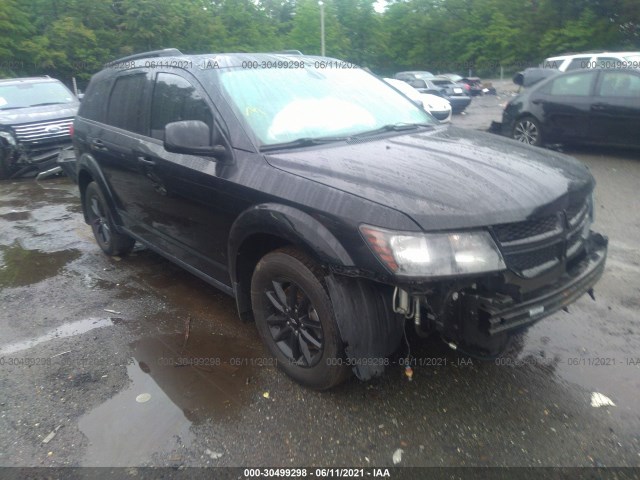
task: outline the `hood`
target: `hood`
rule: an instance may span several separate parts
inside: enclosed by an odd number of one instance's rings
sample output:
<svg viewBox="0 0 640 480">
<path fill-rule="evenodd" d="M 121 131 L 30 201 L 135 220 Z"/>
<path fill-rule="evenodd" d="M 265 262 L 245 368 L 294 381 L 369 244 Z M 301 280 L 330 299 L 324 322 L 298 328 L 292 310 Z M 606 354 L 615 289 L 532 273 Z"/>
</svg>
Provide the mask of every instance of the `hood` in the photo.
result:
<svg viewBox="0 0 640 480">
<path fill-rule="evenodd" d="M 528 146 L 495 135 L 452 127 L 438 127 L 431 131 L 364 141 L 355 140 L 353 144 L 338 144 L 268 155 L 266 159 L 274 167 L 402 212 L 411 218 L 424 230 L 467 228 L 522 221 L 531 216 L 566 208 L 574 195 L 586 196 L 593 188 L 594 180 L 585 166 L 573 158 L 547 150 Z"/>
<path fill-rule="evenodd" d="M 4 111 L 0 110 L 0 126 L 12 126 L 27 123 L 42 122 L 52 120 L 62 119 L 76 116 L 79 105 L 79 102 L 73 102 L 64 104 L 24 108 Z"/>
</svg>

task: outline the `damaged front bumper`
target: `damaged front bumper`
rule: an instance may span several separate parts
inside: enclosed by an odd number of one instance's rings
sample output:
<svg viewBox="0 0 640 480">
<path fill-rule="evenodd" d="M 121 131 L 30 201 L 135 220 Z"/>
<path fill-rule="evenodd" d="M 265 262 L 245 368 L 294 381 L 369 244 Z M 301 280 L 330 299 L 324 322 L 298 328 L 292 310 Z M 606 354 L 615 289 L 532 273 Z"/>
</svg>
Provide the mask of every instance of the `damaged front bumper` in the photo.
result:
<svg viewBox="0 0 640 480">
<path fill-rule="evenodd" d="M 346 354 L 357 377 L 363 380 L 382 374 L 385 364 L 382 359 L 397 350 L 403 335 L 406 320 L 411 318 L 418 334 L 424 336 L 437 332 L 451 346 L 466 354 L 487 358 L 495 357 L 504 351 L 511 336 L 538 321 L 566 307 L 587 292 L 593 296 L 593 288 L 603 273 L 606 262 L 608 239 L 600 234 L 591 233 L 585 244 L 584 252 L 564 265 L 562 273 L 550 279 L 546 277 L 531 280 L 519 279 L 512 272 L 503 272 L 492 277 L 398 286 L 393 294 L 393 287 L 364 279 L 332 274 L 325 278 L 341 336 L 346 347 Z"/>
<path fill-rule="evenodd" d="M 434 309 L 428 308 L 428 325 L 416 325 L 419 332 L 426 329 L 436 330 L 455 345 L 461 346 L 463 350 L 481 357 L 499 355 L 504 349 L 510 336 L 521 331 L 536 322 L 568 306 L 584 294 L 589 292 L 593 298 L 593 288 L 603 273 L 606 262 L 608 239 L 598 233 L 591 233 L 582 255 L 567 263 L 562 274 L 550 280 L 530 286 L 537 280 L 520 281 L 510 274 L 505 274 L 503 282 L 479 282 L 471 287 L 447 293 L 440 303 L 435 299 L 432 304 L 441 307 Z M 424 303 L 429 307 L 429 297 Z"/>
<path fill-rule="evenodd" d="M 574 302 L 585 293 L 590 292 L 593 296 L 592 289 L 603 274 L 607 255 L 607 239 L 599 234 L 591 236 L 591 250 L 584 259 L 567 272 L 554 283 L 536 292 L 535 297 L 518 303 L 511 299 L 478 296 L 472 300 L 479 310 L 482 326 L 490 335 L 498 334 L 506 331 L 520 328 L 550 315 Z"/>
</svg>

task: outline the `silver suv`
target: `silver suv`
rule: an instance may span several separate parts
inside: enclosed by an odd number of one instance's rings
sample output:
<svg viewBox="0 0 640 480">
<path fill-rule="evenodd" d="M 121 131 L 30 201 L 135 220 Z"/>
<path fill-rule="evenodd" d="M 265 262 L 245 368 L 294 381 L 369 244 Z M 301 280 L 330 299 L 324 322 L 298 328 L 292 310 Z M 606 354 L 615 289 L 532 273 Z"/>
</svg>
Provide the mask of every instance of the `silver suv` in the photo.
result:
<svg viewBox="0 0 640 480">
<path fill-rule="evenodd" d="M 556 56 L 545 59 L 542 66 L 544 68 L 555 69 L 562 72 L 580 69 L 591 68 L 640 68 L 640 52 L 585 52 L 587 53 Z"/>
</svg>

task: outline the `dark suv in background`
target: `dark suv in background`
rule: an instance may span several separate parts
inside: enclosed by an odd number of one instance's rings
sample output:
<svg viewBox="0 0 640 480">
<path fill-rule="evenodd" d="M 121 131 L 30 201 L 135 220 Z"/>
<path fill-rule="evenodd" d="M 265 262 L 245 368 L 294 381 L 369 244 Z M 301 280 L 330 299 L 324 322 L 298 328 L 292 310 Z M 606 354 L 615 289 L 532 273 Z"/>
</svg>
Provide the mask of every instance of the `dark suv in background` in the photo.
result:
<svg viewBox="0 0 640 480">
<path fill-rule="evenodd" d="M 43 169 L 55 163 L 61 149 L 71 145 L 70 128 L 79 105 L 78 99 L 66 86 L 56 79 L 45 77 L 32 77 L 0 80 L 0 179 L 6 179 L 32 169 Z"/>
<path fill-rule="evenodd" d="M 78 177 L 85 217 L 104 253 L 126 255 L 137 240 L 235 298 L 240 317 L 254 320 L 264 342 L 282 369 L 301 384 L 324 390 L 342 382 L 352 370 L 362 380 L 381 373 L 399 346 L 409 319 L 419 335 L 439 333 L 451 347 L 483 358 L 501 353 L 512 334 L 561 309 L 591 289 L 604 270 L 607 239 L 591 231 L 594 181 L 587 168 L 572 158 L 483 133 L 442 125 L 404 96 L 373 75 L 335 59 L 283 54 L 217 54 L 190 56 L 173 50 L 131 56 L 114 62 L 92 78 L 75 122 L 74 144 L 78 159 Z"/>
</svg>

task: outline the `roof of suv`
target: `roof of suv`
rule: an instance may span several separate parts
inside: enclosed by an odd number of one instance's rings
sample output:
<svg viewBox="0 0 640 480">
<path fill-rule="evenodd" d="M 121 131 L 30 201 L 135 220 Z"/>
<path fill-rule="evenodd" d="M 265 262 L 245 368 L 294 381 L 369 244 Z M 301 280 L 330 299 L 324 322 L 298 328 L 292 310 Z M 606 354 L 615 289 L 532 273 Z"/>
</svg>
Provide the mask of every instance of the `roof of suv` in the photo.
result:
<svg viewBox="0 0 640 480">
<path fill-rule="evenodd" d="M 268 64 L 285 60 L 289 62 L 330 61 L 339 62 L 336 58 L 300 54 L 292 51 L 282 52 L 247 53 L 242 52 L 232 53 L 182 54 L 178 49 L 167 49 L 157 51 L 135 54 L 106 63 L 100 75 L 111 69 L 115 72 L 148 66 L 178 68 L 193 70 L 203 70 L 242 67 L 246 67 L 247 62 L 252 62 L 253 66 L 256 62 Z M 346 65 L 350 62 L 339 61 Z M 352 63 L 353 67 L 358 66 Z"/>
</svg>

